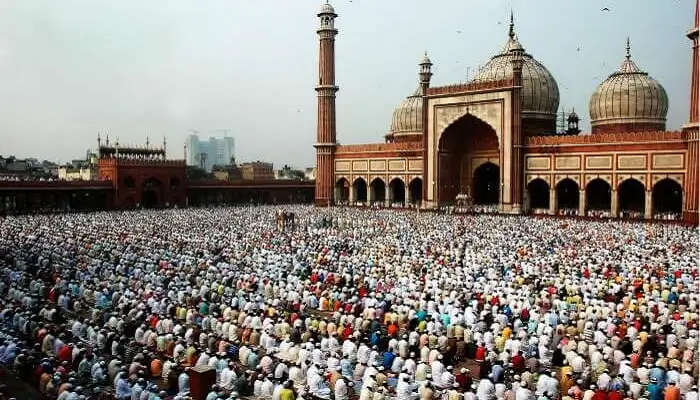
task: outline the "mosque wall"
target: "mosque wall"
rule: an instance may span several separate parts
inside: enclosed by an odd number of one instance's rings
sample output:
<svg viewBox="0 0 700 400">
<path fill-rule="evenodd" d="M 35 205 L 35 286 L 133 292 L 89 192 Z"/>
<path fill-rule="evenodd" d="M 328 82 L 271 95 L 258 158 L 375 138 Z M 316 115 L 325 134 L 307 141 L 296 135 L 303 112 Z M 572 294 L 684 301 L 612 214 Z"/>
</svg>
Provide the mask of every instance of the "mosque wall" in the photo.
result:
<svg viewBox="0 0 700 400">
<path fill-rule="evenodd" d="M 680 140 L 655 143 L 651 142 L 600 143 L 596 146 L 572 144 L 568 146 L 557 145 L 551 148 L 532 146 L 525 148 L 524 180 L 526 185 L 536 179 L 541 179 L 547 183 L 551 197 L 549 213 L 555 215 L 558 211 L 555 200 L 557 185 L 565 179 L 570 179 L 576 183 L 580 196 L 578 215 L 584 215 L 587 208 L 585 192 L 588 184 L 595 179 L 601 179 L 610 185 L 611 195 L 611 215 L 617 217 L 620 210 L 617 201 L 617 191 L 622 183 L 629 179 L 634 179 L 643 185 L 645 193 L 644 206 L 644 218 L 651 218 L 653 213 L 652 193 L 656 184 L 665 179 L 669 179 L 679 184 L 685 197 L 687 186 L 687 145 Z"/>
</svg>

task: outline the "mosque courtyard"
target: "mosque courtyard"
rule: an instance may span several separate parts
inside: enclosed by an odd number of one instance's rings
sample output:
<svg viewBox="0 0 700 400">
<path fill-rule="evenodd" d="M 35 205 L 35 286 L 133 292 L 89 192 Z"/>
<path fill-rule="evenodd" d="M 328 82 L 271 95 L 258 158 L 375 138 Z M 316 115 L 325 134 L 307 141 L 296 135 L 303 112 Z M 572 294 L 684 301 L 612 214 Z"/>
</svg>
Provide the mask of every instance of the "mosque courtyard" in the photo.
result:
<svg viewBox="0 0 700 400">
<path fill-rule="evenodd" d="M 214 398 L 253 397 L 278 399 L 286 389 L 303 398 L 425 398 L 442 393 L 453 398 L 494 399 L 507 395 L 556 398 L 620 393 L 636 399 L 667 387 L 678 388 L 687 399 L 696 399 L 698 311 L 698 228 L 674 224 L 493 215 L 447 215 L 438 213 L 357 208 L 317 208 L 309 206 L 254 206 L 243 207 L 17 216 L 0 219 L 0 253 L 3 336 L 0 357 L 5 373 L 24 381 L 49 396 L 64 392 L 87 398 L 101 388 L 118 398 L 143 392 L 161 399 L 197 397 L 191 367 L 211 367 L 217 374 L 205 391 Z M 282 211 L 295 215 L 285 226 L 278 217 Z"/>
</svg>

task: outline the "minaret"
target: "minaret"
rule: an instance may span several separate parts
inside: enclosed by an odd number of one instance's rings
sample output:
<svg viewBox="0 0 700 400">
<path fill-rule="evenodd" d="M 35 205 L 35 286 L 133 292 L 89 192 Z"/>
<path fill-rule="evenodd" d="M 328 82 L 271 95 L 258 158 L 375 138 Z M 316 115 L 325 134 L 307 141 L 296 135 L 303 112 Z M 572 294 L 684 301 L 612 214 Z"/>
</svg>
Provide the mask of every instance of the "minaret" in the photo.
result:
<svg viewBox="0 0 700 400">
<path fill-rule="evenodd" d="M 319 37 L 319 81 L 316 89 L 318 101 L 317 116 L 317 139 L 314 145 L 316 149 L 316 173 L 315 204 L 319 206 L 326 206 L 333 203 L 334 173 L 334 155 L 336 144 L 335 94 L 339 88 L 335 85 L 334 42 L 337 31 L 334 27 L 334 20 L 337 16 L 332 6 L 326 2 L 321 7 L 317 15 L 319 17 L 320 23 L 317 33 Z"/>
<path fill-rule="evenodd" d="M 513 80 L 512 83 L 511 106 L 511 141 L 512 145 L 511 154 L 510 197 L 512 213 L 521 213 L 524 202 L 523 173 L 522 169 L 524 164 L 522 145 L 522 121 L 521 96 L 522 86 L 523 52 L 522 48 L 515 47 L 510 51 L 514 54 L 511 63 Z M 510 37 L 514 38 L 512 17 L 511 13 L 511 20 Z M 503 203 L 503 190 L 501 190 L 501 197 L 500 202 Z M 553 192 L 549 192 L 551 197 Z M 505 187 L 501 184 L 501 188 Z"/>
<path fill-rule="evenodd" d="M 429 58 L 428 59 L 427 50 L 424 55 L 419 64 L 419 80 L 421 88 L 421 94 L 426 94 L 429 86 L 432 75 L 431 68 L 433 64 Z"/>
<path fill-rule="evenodd" d="M 696 0 L 696 5 L 694 23 L 694 28 L 687 33 L 687 37 L 692 41 L 692 59 L 691 86 L 690 115 L 689 122 L 697 125 L 700 117 L 699 96 L 699 87 L 700 83 L 698 75 L 698 70 L 700 67 L 700 63 L 698 59 L 698 45 L 700 10 L 700 0 Z"/>
<path fill-rule="evenodd" d="M 687 158 L 687 169 L 684 198 L 683 219 L 697 225 L 699 221 L 700 199 L 700 135 L 699 131 L 700 127 L 699 120 L 700 109 L 699 104 L 699 87 L 700 83 L 698 73 L 700 67 L 700 63 L 698 53 L 698 48 L 700 0 L 696 0 L 694 27 L 687 33 L 687 37 L 692 41 L 691 82 L 690 110 L 689 123 L 682 128 L 688 145 Z"/>
<path fill-rule="evenodd" d="M 419 64 L 419 80 L 422 99 L 422 119 L 423 133 L 422 131 L 423 150 L 422 191 L 422 197 L 420 200 L 421 203 L 427 199 L 427 191 L 429 182 L 427 178 L 428 164 L 428 133 L 428 99 L 427 94 L 430 84 L 430 80 L 432 76 L 431 68 L 433 64 L 427 55 L 427 51 L 425 51 L 424 55 Z"/>
</svg>

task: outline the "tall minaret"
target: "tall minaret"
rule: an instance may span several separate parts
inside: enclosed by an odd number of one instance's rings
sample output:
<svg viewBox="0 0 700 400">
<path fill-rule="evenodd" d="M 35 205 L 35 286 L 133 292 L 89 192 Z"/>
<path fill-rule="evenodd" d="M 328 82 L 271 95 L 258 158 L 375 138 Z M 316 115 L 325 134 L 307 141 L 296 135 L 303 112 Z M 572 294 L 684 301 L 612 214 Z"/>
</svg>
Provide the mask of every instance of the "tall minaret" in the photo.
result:
<svg viewBox="0 0 700 400">
<path fill-rule="evenodd" d="M 423 151 L 422 190 L 421 188 L 422 195 L 421 199 L 413 199 L 419 201 L 420 204 L 427 199 L 428 185 L 429 183 L 427 178 L 428 164 L 428 110 L 428 99 L 427 94 L 432 74 L 431 69 L 433 64 L 428 57 L 426 50 L 419 64 L 419 80 L 422 99 L 422 125 L 423 129 L 422 133 Z"/>
<path fill-rule="evenodd" d="M 698 51 L 700 8 L 700 0 L 696 0 L 694 27 L 687 33 L 687 37 L 692 41 L 691 82 L 690 110 L 689 123 L 683 127 L 683 131 L 688 144 L 687 159 L 687 169 L 684 199 L 683 216 L 686 221 L 697 225 L 699 221 L 700 199 L 700 131 L 699 116 L 700 112 L 699 101 L 699 81 L 698 70 L 700 66 Z"/>
<path fill-rule="evenodd" d="M 321 7 L 317 15 L 321 21 L 317 31 L 320 43 L 319 50 L 319 81 L 316 89 L 318 101 L 317 118 L 317 140 L 314 146 L 316 150 L 316 173 L 315 204 L 322 207 L 333 203 L 334 173 L 334 155 L 336 144 L 335 94 L 339 88 L 335 85 L 334 41 L 337 31 L 334 27 L 334 20 L 337 16 L 332 6 L 326 2 Z"/>
</svg>

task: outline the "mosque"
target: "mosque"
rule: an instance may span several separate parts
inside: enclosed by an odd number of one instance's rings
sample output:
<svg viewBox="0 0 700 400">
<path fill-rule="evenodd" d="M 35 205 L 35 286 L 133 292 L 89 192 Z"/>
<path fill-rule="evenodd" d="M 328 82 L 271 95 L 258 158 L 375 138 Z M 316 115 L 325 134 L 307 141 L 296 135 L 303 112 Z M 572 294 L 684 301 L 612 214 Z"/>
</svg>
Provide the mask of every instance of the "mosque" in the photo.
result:
<svg viewBox="0 0 700 400">
<path fill-rule="evenodd" d="M 560 91 L 556 79 L 519 41 L 512 19 L 503 48 L 495 54 L 469 83 L 435 87 L 430 85 L 432 63 L 427 54 L 419 61 L 418 88 L 395 108 L 384 142 L 341 146 L 336 140 L 335 95 L 339 88 L 335 84 L 334 40 L 337 33 L 334 8 L 326 2 L 318 11 L 319 63 L 316 157 L 317 172 L 315 198 L 316 205 L 350 205 L 435 208 L 453 204 L 463 198 L 501 213 L 515 214 L 539 213 L 587 216 L 632 217 L 651 219 L 674 213 L 691 223 L 698 223 L 698 67 L 698 11 L 696 6 L 694 27 L 686 35 L 692 42 L 692 72 L 689 122 L 679 131 L 666 131 L 666 118 L 669 102 L 663 86 L 633 58 L 628 44 L 619 67 L 598 85 L 589 102 L 592 132 L 580 133 L 576 112 L 568 115 L 566 133 L 555 133 Z"/>
</svg>

